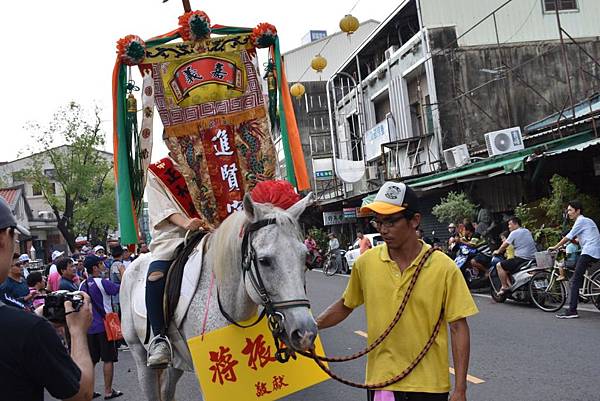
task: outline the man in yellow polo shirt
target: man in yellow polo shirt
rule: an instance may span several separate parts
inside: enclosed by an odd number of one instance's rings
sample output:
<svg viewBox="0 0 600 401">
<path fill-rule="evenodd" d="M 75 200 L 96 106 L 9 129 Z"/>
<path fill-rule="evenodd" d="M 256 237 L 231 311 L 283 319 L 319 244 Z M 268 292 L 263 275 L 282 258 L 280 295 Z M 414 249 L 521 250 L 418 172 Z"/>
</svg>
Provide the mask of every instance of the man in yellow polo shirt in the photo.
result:
<svg viewBox="0 0 600 401">
<path fill-rule="evenodd" d="M 461 273 L 452 260 L 441 252 L 435 250 L 424 264 L 401 318 L 383 342 L 367 355 L 366 384 L 381 383 L 394 377 L 405 370 L 416 358 L 430 338 L 443 309 L 443 324 L 430 349 L 411 373 L 402 380 L 381 389 L 368 392 L 369 401 L 399 400 L 408 401 L 429 401 L 448 400 L 450 388 L 448 352 L 448 325 L 450 329 L 455 373 L 455 385 L 450 401 L 466 401 L 466 377 L 469 363 L 470 335 L 466 318 L 478 312 Z M 375 223 L 386 244 L 372 248 L 359 257 L 354 264 L 349 282 L 342 298 L 327 308 L 316 320 L 320 329 L 331 327 L 342 321 L 358 306 L 365 304 L 369 344 L 375 341 L 390 325 L 403 299 L 415 270 L 430 247 L 416 237 L 416 231 L 421 219 L 416 194 L 404 183 L 386 182 L 379 191 L 373 203 L 363 207 L 361 211 L 368 209 L 376 213 Z"/>
</svg>

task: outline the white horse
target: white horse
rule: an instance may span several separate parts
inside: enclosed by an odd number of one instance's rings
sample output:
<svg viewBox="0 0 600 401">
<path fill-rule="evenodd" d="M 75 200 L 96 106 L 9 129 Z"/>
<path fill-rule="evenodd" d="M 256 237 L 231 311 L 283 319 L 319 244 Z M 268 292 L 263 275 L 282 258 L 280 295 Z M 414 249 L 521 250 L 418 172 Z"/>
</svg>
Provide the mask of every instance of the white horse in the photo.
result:
<svg viewBox="0 0 600 401">
<path fill-rule="evenodd" d="M 147 350 L 144 344 L 147 326 L 145 315 L 145 283 L 151 257 L 147 254 L 140 257 L 128 267 L 122 280 L 120 295 L 122 310 L 122 330 L 137 365 L 138 377 L 143 393 L 148 401 L 174 401 L 176 385 L 183 372 L 191 369 L 191 357 L 184 339 L 201 335 L 203 321 L 208 332 L 230 324 L 220 312 L 216 296 L 217 290 L 223 309 L 237 322 L 245 321 L 257 313 L 257 306 L 262 304 L 261 298 L 246 275 L 244 281 L 242 271 L 242 248 L 240 235 L 247 225 L 272 218 L 276 223 L 260 228 L 252 234 L 250 244 L 255 249 L 258 269 L 267 292 L 273 302 L 306 299 L 305 282 L 305 265 L 307 250 L 303 243 L 297 220 L 306 207 L 314 201 L 311 193 L 286 210 L 264 204 L 254 203 L 248 194 L 244 199 L 244 212 L 237 212 L 228 217 L 207 239 L 202 264 L 200 279 L 186 315 L 178 329 L 171 324 L 169 335 L 183 362 L 163 370 L 153 370 L 146 367 Z M 298 350 L 306 350 L 311 347 L 318 331 L 314 318 L 306 306 L 298 306 L 279 310 L 285 316 L 283 321 L 288 343 Z M 211 277 L 214 272 L 212 297 L 208 303 L 211 284 Z M 199 267 L 186 265 L 186 269 Z"/>
</svg>

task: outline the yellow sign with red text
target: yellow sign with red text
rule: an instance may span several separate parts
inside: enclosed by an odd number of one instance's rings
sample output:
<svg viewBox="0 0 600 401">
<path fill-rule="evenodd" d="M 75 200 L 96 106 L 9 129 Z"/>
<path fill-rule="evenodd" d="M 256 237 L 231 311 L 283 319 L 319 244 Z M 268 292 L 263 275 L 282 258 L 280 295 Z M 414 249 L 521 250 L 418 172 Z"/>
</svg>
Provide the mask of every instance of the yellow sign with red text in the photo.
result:
<svg viewBox="0 0 600 401">
<path fill-rule="evenodd" d="M 300 355 L 284 364 L 277 362 L 274 356 L 276 350 L 273 338 L 268 328 L 267 319 L 263 319 L 260 323 L 253 327 L 244 329 L 231 325 L 205 334 L 203 339 L 201 336 L 189 339 L 188 344 L 192 357 L 196 374 L 206 401 L 228 400 L 245 401 L 265 401 L 276 400 L 326 380 L 329 378 L 313 361 Z M 317 354 L 324 355 L 320 340 L 317 336 L 315 343 Z"/>
</svg>

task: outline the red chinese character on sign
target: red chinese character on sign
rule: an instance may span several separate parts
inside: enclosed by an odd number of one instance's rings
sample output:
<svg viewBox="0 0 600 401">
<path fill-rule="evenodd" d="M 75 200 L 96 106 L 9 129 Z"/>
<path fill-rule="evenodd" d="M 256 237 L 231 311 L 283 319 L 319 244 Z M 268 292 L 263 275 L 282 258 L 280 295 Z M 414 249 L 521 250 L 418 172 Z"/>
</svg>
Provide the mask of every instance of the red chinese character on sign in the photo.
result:
<svg viewBox="0 0 600 401">
<path fill-rule="evenodd" d="M 233 359 L 233 356 L 229 352 L 231 348 L 220 346 L 219 352 L 211 351 L 209 352 L 210 360 L 214 364 L 208 369 L 214 372 L 213 373 L 212 381 L 214 384 L 218 380 L 221 385 L 223 385 L 225 381 L 236 382 L 237 378 L 235 373 L 234 368 L 239 362 Z"/>
<path fill-rule="evenodd" d="M 271 356 L 271 350 L 270 346 L 265 346 L 264 336 L 261 334 L 254 339 L 254 341 L 249 338 L 246 338 L 246 345 L 242 351 L 242 353 L 249 356 L 248 361 L 248 366 L 254 370 L 258 370 L 257 364 L 257 360 L 261 368 L 265 366 L 268 363 L 277 360 Z"/>
<path fill-rule="evenodd" d="M 264 382 L 257 382 L 255 385 L 256 392 L 256 396 L 259 397 L 268 394 L 272 392 L 267 389 L 267 384 Z"/>
<path fill-rule="evenodd" d="M 283 375 L 279 376 L 273 376 L 272 387 L 273 385 L 273 391 L 279 390 L 286 386 L 288 386 L 288 384 L 284 382 L 284 380 L 285 376 Z"/>
</svg>

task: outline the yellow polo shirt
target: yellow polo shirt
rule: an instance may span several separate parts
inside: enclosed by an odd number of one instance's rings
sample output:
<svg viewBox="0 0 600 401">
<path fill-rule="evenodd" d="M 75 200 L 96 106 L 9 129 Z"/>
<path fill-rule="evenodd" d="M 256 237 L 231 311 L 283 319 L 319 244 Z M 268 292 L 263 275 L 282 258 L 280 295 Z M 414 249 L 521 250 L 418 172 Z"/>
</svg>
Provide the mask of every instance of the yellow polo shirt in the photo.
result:
<svg viewBox="0 0 600 401">
<path fill-rule="evenodd" d="M 368 355 L 366 374 L 366 383 L 373 384 L 387 380 L 401 373 L 418 355 L 430 337 L 439 316 L 441 305 L 445 307 L 444 321 L 448 323 L 476 314 L 478 310 L 474 302 L 460 271 L 451 259 L 441 252 L 434 252 L 422 269 L 402 317 L 386 339 Z M 417 265 L 430 246 L 422 242 L 421 252 L 408 268 L 401 272 L 395 262 L 390 259 L 386 244 L 373 248 L 362 255 L 355 261 L 350 279 L 343 296 L 345 305 L 353 309 L 365 303 L 369 345 L 391 324 L 400 305 Z M 417 392 L 443 393 L 450 391 L 448 333 L 447 324 L 443 324 L 434 343 L 426 355 L 411 373 L 404 379 L 386 388 L 387 390 Z"/>
</svg>

